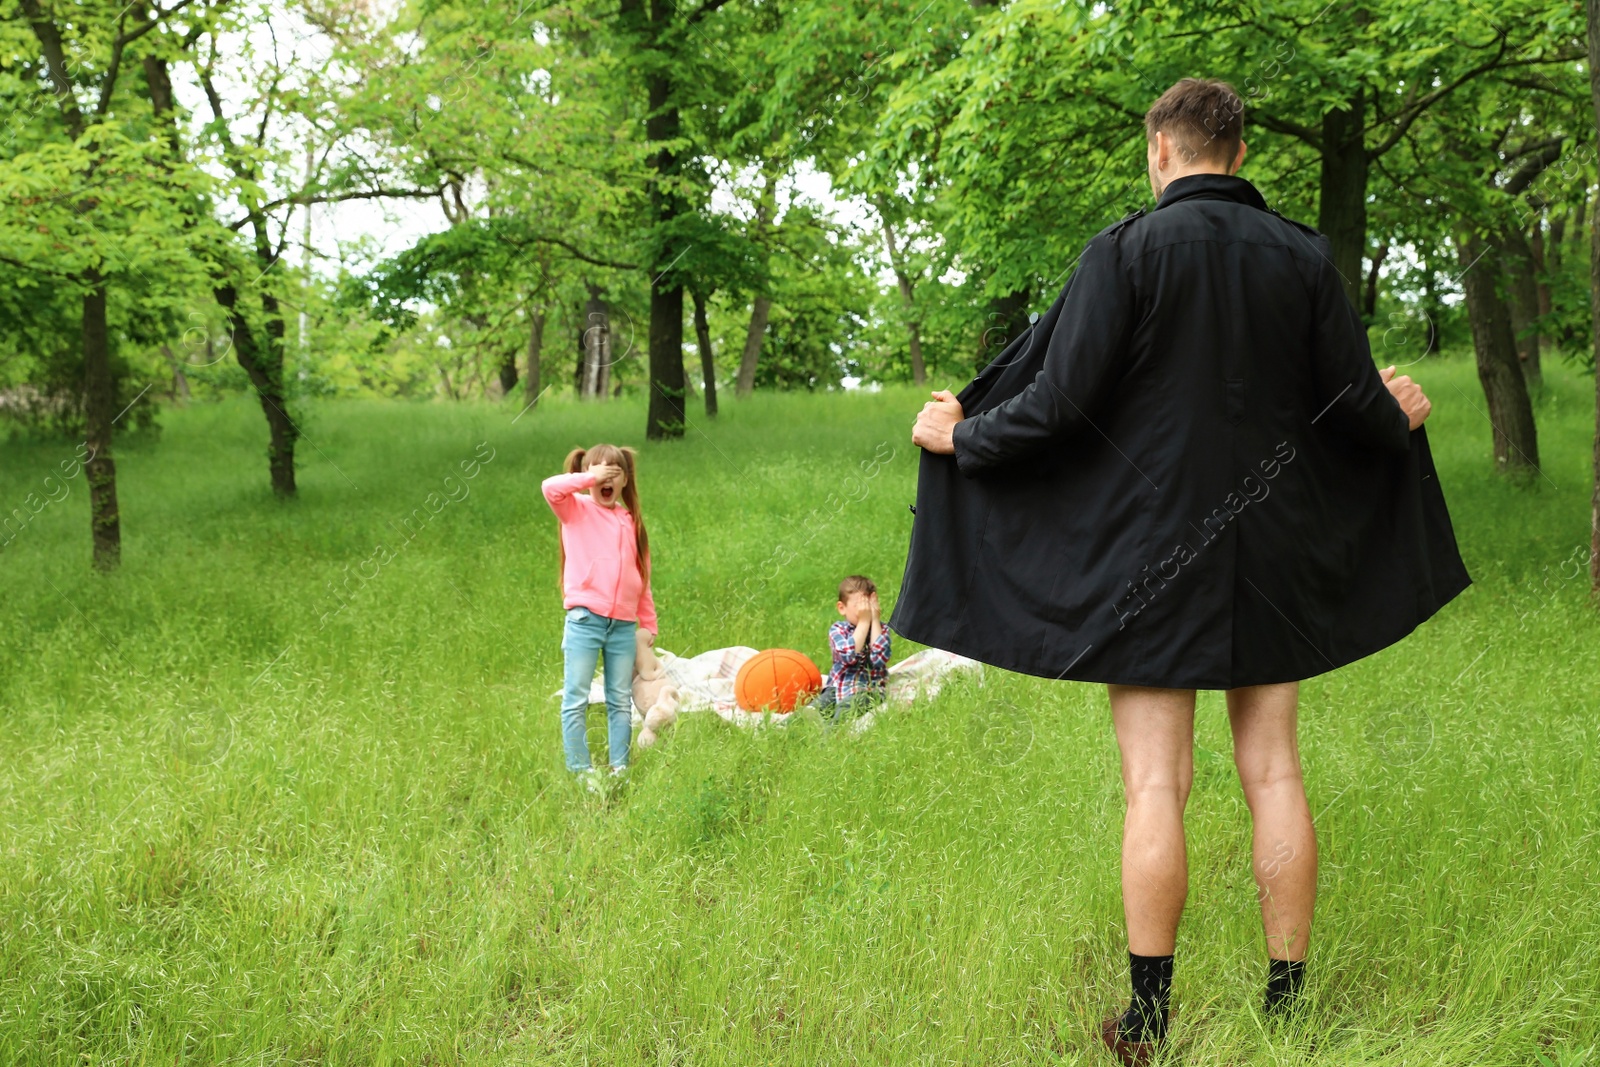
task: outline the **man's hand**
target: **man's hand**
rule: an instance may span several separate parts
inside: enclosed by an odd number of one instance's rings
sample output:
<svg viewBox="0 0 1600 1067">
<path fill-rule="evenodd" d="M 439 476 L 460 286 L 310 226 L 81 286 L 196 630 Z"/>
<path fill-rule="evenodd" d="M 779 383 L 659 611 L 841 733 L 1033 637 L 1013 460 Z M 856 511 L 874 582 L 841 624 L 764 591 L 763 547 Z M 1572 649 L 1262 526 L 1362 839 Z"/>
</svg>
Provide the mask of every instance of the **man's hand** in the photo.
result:
<svg viewBox="0 0 1600 1067">
<path fill-rule="evenodd" d="M 1431 412 L 1431 403 L 1417 384 L 1408 376 L 1395 377 L 1396 367 L 1392 365 L 1379 371 L 1380 377 L 1408 417 L 1410 430 L 1416 430 L 1421 426 Z"/>
<path fill-rule="evenodd" d="M 913 444 L 935 454 L 954 454 L 953 429 L 964 416 L 961 405 L 947 389 L 931 393 L 933 400 L 925 404 L 915 421 L 912 436 Z"/>
</svg>

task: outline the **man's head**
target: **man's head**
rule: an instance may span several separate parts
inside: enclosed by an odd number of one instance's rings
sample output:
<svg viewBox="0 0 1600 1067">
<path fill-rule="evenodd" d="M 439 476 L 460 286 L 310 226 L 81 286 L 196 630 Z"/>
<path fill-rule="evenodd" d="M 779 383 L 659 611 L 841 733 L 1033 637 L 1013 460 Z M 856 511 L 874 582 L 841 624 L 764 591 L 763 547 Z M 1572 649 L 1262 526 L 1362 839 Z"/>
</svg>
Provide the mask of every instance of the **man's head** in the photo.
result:
<svg viewBox="0 0 1600 1067">
<path fill-rule="evenodd" d="M 862 615 L 870 616 L 872 599 L 876 593 L 876 586 L 869 578 L 859 575 L 851 575 L 839 584 L 837 609 L 851 626 L 857 625 Z"/>
<path fill-rule="evenodd" d="M 1151 106 L 1145 117 L 1148 168 L 1153 194 L 1159 199 L 1168 183 L 1178 177 L 1199 173 L 1233 174 L 1243 162 L 1246 147 L 1242 139 L 1243 102 L 1229 83 L 1213 80 L 1186 78 L 1176 83 Z"/>
</svg>

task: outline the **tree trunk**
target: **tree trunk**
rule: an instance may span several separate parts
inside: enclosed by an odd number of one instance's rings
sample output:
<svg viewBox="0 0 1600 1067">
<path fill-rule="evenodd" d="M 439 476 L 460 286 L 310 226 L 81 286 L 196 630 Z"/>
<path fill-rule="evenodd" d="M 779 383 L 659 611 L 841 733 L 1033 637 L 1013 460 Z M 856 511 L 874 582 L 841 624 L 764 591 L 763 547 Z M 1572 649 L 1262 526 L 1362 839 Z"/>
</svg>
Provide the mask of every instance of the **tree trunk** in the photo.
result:
<svg viewBox="0 0 1600 1067">
<path fill-rule="evenodd" d="M 526 360 L 525 387 L 526 407 L 535 406 L 542 392 L 541 379 L 542 344 L 545 322 L 545 310 L 541 307 L 530 309 L 530 327 Z"/>
<path fill-rule="evenodd" d="M 896 244 L 894 232 L 884 203 L 880 202 L 878 206 L 889 260 L 897 281 L 907 322 L 909 352 L 913 385 L 921 386 L 925 384 L 926 376 L 914 298 L 914 284 L 906 271 Z"/>
<path fill-rule="evenodd" d="M 753 390 L 762 340 L 766 330 L 772 301 L 766 296 L 757 296 L 754 301 L 736 384 L 736 397 L 747 397 Z"/>
<path fill-rule="evenodd" d="M 86 421 L 86 445 L 90 454 L 85 466 L 90 495 L 93 565 L 103 571 L 113 570 L 120 564 L 120 524 L 115 467 L 112 448 L 113 424 L 117 416 L 114 378 L 111 371 L 105 285 L 98 273 L 90 270 L 85 278 L 93 288 L 84 295 L 82 316 Z"/>
<path fill-rule="evenodd" d="M 682 322 L 684 289 L 680 286 L 652 288 L 649 344 L 651 389 L 646 432 L 647 438 L 653 440 L 681 436 L 686 425 L 684 406 L 683 335 Z"/>
<path fill-rule="evenodd" d="M 1375 250 L 1371 263 L 1371 268 L 1367 276 L 1364 300 L 1364 312 L 1369 320 L 1375 318 L 1379 279 L 1381 267 L 1389 251 L 1389 246 L 1385 243 L 1380 243 Z"/>
<path fill-rule="evenodd" d="M 1548 267 L 1547 277 L 1556 277 L 1562 272 L 1564 259 L 1567 254 L 1567 225 L 1574 212 L 1562 212 L 1551 217 L 1549 235 L 1545 248 Z M 1559 350 L 1574 345 L 1577 331 L 1567 322 L 1556 325 L 1552 340 Z M 1576 240 L 1582 240 L 1582 227 L 1575 231 Z"/>
<path fill-rule="evenodd" d="M 1360 86 L 1349 99 L 1347 109 L 1328 111 L 1323 117 L 1318 230 L 1327 236 L 1330 243 L 1333 265 L 1342 279 L 1346 294 L 1353 306 L 1362 307 L 1360 287 L 1363 259 L 1366 248 L 1366 197 L 1369 160 L 1363 139 L 1365 88 Z"/>
<path fill-rule="evenodd" d="M 745 343 L 736 380 L 736 398 L 748 397 L 753 390 L 760 352 L 767 327 L 772 300 L 770 296 L 757 295 L 754 300 Z M 761 170 L 763 185 L 750 231 L 750 240 L 760 248 L 776 214 L 776 185 L 782 173 L 765 160 Z"/>
<path fill-rule="evenodd" d="M 1009 341 L 1020 334 L 1026 324 L 1026 308 L 1031 293 L 1027 290 L 1018 290 L 991 300 L 985 326 L 980 338 L 977 354 L 977 367 L 980 371 L 996 357 Z"/>
<path fill-rule="evenodd" d="M 576 351 L 576 358 L 573 374 L 574 393 L 581 399 L 584 395 L 584 386 L 586 369 L 588 362 L 587 350 L 588 340 L 588 325 L 585 316 L 585 306 L 579 308 L 579 319 L 582 324 L 577 338 Z"/>
<path fill-rule="evenodd" d="M 1422 304 L 1422 309 L 1427 321 L 1427 340 L 1423 355 L 1430 355 L 1439 352 L 1441 340 L 1438 324 L 1443 312 L 1442 303 L 1437 292 L 1437 272 L 1433 267 L 1434 262 L 1431 258 L 1425 262 Z"/>
<path fill-rule="evenodd" d="M 1538 467 L 1536 429 L 1526 386 L 1517 357 L 1508 306 L 1496 290 L 1501 265 L 1494 249 L 1475 233 L 1463 233 L 1457 243 L 1463 273 L 1461 277 L 1472 332 L 1479 378 L 1488 404 L 1488 416 L 1493 432 L 1493 454 L 1498 471 L 1525 476 Z"/>
<path fill-rule="evenodd" d="M 613 355 L 608 303 L 600 296 L 600 289 L 591 286 L 589 298 L 585 306 L 584 359 L 579 398 L 605 400 L 607 395 L 606 388 L 609 377 L 608 370 Z"/>
<path fill-rule="evenodd" d="M 700 352 L 701 373 L 705 400 L 705 412 L 708 417 L 715 417 L 718 411 L 717 404 L 715 363 L 706 310 L 706 295 L 697 289 L 691 291 L 694 309 L 693 316 L 697 346 Z"/>
<path fill-rule="evenodd" d="M 169 395 L 172 400 L 187 402 L 191 397 L 191 391 L 189 383 L 182 369 L 182 361 L 178 360 L 168 344 L 162 344 L 160 349 L 171 371 L 173 380 Z"/>
<path fill-rule="evenodd" d="M 1502 253 L 1509 282 L 1509 307 L 1516 349 L 1525 379 L 1531 385 L 1541 385 L 1540 347 L 1536 324 L 1539 311 L 1539 297 L 1532 249 L 1524 232 L 1514 227 L 1505 230 L 1500 236 L 1498 248 Z"/>
<path fill-rule="evenodd" d="M 273 491 L 280 497 L 293 497 L 297 491 L 294 466 L 294 451 L 299 432 L 286 413 L 286 401 L 281 383 L 283 366 L 280 347 L 274 356 L 273 345 L 281 342 L 282 319 L 275 297 L 262 293 L 269 333 L 265 350 L 253 332 L 242 307 L 238 306 L 238 292 L 233 283 L 214 289 L 215 300 L 229 313 L 234 348 L 237 359 L 256 391 L 269 427 L 269 470 Z M 274 336 L 272 328 L 275 322 L 279 332 Z"/>
<path fill-rule="evenodd" d="M 170 120 L 174 112 L 172 85 L 165 60 L 155 55 L 146 55 L 141 59 L 147 91 L 155 117 L 163 120 L 164 134 L 171 156 L 175 159 L 182 155 L 178 126 Z M 139 14 L 147 19 L 150 13 L 141 3 L 138 8 Z"/>
<path fill-rule="evenodd" d="M 501 397 L 508 397 L 518 382 L 519 374 L 516 362 L 516 350 L 512 348 L 505 352 L 498 374 L 498 379 L 502 390 Z"/>
<path fill-rule="evenodd" d="M 1590 563 L 1591 593 L 1600 599 L 1600 226 L 1590 234 L 1590 261 L 1592 341 L 1596 357 L 1596 431 L 1594 443 L 1594 486 L 1591 505 L 1591 544 Z M 1587 53 L 1591 92 L 1591 104 L 1597 135 L 1600 135 L 1600 0 L 1587 0 Z"/>
<path fill-rule="evenodd" d="M 659 65 L 646 76 L 647 97 L 646 138 L 655 148 L 651 158 L 656 177 L 651 187 L 651 201 L 658 234 L 663 235 L 658 262 L 647 266 L 651 296 L 648 361 L 650 388 L 646 433 L 647 439 L 655 440 L 681 436 L 685 430 L 683 350 L 683 285 L 673 268 L 686 250 L 682 236 L 672 235 L 672 225 L 687 210 L 676 188 L 680 167 L 676 150 L 669 146 L 680 137 L 680 115 L 674 99 L 671 65 Z M 660 50 L 674 7 L 659 1 L 651 5 L 654 43 Z"/>
<path fill-rule="evenodd" d="M 1593 468 L 1595 480 L 1591 501 L 1591 544 L 1590 563 L 1591 593 L 1600 599 L 1600 227 L 1591 232 L 1590 260 L 1591 310 L 1593 349 L 1596 357 L 1595 390 L 1596 424 L 1593 452 Z M 1588 0 L 1589 38 L 1589 67 L 1595 107 L 1600 116 L 1600 53 L 1596 38 L 1600 36 L 1600 0 Z"/>
<path fill-rule="evenodd" d="M 1545 249 L 1544 225 L 1542 221 L 1536 221 L 1530 237 L 1530 247 L 1535 275 L 1537 313 L 1543 319 L 1550 315 L 1553 309 L 1552 294 L 1549 283 L 1549 266 Z M 1542 329 L 1539 335 L 1542 348 L 1545 335 Z"/>
</svg>

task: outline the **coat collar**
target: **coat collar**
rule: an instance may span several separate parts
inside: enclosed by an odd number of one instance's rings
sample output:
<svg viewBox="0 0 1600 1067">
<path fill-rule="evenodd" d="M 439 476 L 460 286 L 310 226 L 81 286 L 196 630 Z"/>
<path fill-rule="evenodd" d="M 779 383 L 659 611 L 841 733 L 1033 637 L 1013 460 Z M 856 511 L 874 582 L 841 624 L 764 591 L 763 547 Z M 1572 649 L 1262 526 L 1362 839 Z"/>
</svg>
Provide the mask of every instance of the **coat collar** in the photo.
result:
<svg viewBox="0 0 1600 1067">
<path fill-rule="evenodd" d="M 1223 199 L 1232 200 L 1264 211 L 1268 210 L 1265 200 L 1250 182 L 1242 178 L 1222 174 L 1200 173 L 1177 178 L 1167 184 L 1157 205 L 1156 210 L 1186 199 Z"/>
</svg>

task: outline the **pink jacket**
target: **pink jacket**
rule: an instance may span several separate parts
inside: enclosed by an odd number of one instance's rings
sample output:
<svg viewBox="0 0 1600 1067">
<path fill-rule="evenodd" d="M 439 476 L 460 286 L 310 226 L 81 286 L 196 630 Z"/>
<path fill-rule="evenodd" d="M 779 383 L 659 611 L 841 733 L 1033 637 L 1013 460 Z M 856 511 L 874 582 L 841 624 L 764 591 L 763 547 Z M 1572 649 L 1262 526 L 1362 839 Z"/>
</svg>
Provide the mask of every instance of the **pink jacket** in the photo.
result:
<svg viewBox="0 0 1600 1067">
<path fill-rule="evenodd" d="M 547 477 L 542 484 L 543 494 L 560 522 L 560 534 L 566 558 L 563 576 L 564 608 L 583 606 L 600 615 L 615 619 L 638 622 L 642 630 L 658 633 L 657 617 L 649 583 L 642 577 L 637 563 L 635 527 L 630 511 L 620 503 L 609 508 L 578 491 L 592 487 L 596 479 L 589 471 Z"/>
</svg>

